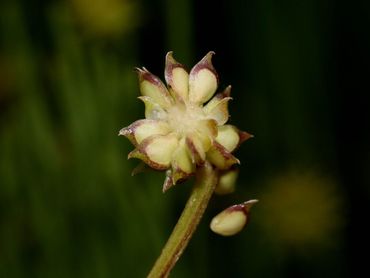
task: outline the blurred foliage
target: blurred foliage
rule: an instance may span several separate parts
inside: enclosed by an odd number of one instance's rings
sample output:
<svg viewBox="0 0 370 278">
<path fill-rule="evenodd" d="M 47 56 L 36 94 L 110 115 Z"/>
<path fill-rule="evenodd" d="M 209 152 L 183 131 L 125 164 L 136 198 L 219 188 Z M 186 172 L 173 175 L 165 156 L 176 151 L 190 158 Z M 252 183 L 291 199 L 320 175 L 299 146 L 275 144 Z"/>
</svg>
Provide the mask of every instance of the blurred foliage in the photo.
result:
<svg viewBox="0 0 370 278">
<path fill-rule="evenodd" d="M 131 170 L 136 163 L 125 160 L 131 144 L 117 136 L 118 130 L 143 116 L 143 107 L 136 98 L 139 92 L 133 67 L 143 65 L 162 78 L 165 52 L 172 49 L 177 59 L 190 66 L 209 50 L 215 50 L 217 54 L 214 61 L 221 78 L 221 89 L 231 82 L 235 101 L 231 104 L 231 122 L 254 134 L 256 138 L 245 143 L 238 154 L 242 164 L 236 192 L 228 196 L 215 196 L 199 229 L 173 273 L 173 277 L 346 277 L 363 262 L 352 246 L 365 243 L 369 231 L 362 226 L 369 199 L 369 134 L 361 123 L 368 110 L 362 95 L 365 76 L 352 64 L 353 54 L 365 65 L 370 44 L 367 33 L 369 6 L 364 3 L 350 5 L 328 1 L 220 1 L 217 5 L 212 1 L 173 1 L 95 0 L 45 1 L 8 0 L 0 4 L 0 277 L 144 277 L 160 251 L 182 208 L 191 187 L 190 181 L 163 195 L 161 191 L 163 174 L 153 173 L 131 177 Z M 227 206 L 251 198 L 260 198 L 260 203 L 253 208 L 251 222 L 246 230 L 235 237 L 225 238 L 212 234 L 208 228 L 209 219 Z M 353 114 L 346 113 L 349 104 L 357 108 Z"/>
</svg>

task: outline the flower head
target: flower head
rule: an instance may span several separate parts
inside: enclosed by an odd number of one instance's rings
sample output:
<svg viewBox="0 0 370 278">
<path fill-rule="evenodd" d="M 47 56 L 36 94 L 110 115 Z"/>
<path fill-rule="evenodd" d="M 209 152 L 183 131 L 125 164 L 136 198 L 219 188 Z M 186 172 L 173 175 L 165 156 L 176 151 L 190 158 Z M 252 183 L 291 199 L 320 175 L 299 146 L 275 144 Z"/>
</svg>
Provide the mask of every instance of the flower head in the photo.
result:
<svg viewBox="0 0 370 278">
<path fill-rule="evenodd" d="M 127 127 L 120 130 L 119 134 L 125 136 L 137 147 L 129 154 L 128 158 L 138 158 L 156 170 L 167 170 L 163 191 L 194 174 L 198 166 L 202 165 L 207 160 L 215 167 L 221 170 L 227 170 L 233 165 L 240 162 L 232 153 L 241 143 L 253 135 L 240 131 L 234 126 L 226 124 L 229 118 L 228 103 L 231 99 L 230 95 L 231 85 L 223 91 L 215 95 L 218 85 L 218 77 L 211 61 L 214 52 L 210 52 L 193 67 L 188 74 L 183 65 L 173 58 L 172 51 L 166 55 L 165 78 L 167 85 L 166 87 L 159 78 L 151 73 L 145 68 L 138 69 L 140 89 L 142 96 L 138 97 L 145 103 L 145 119 L 139 120 Z"/>
</svg>

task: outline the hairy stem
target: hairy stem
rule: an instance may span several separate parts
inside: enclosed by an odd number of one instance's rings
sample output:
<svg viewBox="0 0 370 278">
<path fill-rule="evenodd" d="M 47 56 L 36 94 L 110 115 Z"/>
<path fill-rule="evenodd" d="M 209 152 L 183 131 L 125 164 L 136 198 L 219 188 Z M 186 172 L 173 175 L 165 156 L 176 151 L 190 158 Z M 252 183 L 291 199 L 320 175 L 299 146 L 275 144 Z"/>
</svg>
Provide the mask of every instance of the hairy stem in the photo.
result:
<svg viewBox="0 0 370 278">
<path fill-rule="evenodd" d="M 177 261 L 180 257 L 187 245 L 203 215 L 217 183 L 217 173 L 210 164 L 206 163 L 203 167 L 198 170 L 195 184 L 190 196 L 183 211 L 166 244 L 163 249 L 161 254 L 157 260 L 147 278 L 158 278 L 167 277 Z"/>
</svg>

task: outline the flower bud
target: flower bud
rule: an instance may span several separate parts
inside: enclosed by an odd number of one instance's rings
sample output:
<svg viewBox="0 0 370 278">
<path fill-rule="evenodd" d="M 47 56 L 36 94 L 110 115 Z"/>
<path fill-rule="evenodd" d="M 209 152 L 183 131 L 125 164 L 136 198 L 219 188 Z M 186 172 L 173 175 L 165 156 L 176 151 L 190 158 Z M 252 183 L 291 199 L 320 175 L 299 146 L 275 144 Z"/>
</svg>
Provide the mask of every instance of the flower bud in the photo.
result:
<svg viewBox="0 0 370 278">
<path fill-rule="evenodd" d="M 257 200 L 250 200 L 241 204 L 232 206 L 226 209 L 217 215 L 213 218 L 210 224 L 210 229 L 214 232 L 220 235 L 225 236 L 231 236 L 236 234 L 241 231 L 248 221 L 250 207 L 259 201 Z"/>
<path fill-rule="evenodd" d="M 220 175 L 218 183 L 215 189 L 215 193 L 221 195 L 225 195 L 234 192 L 235 188 L 235 185 L 238 175 L 239 172 L 237 168 L 232 169 L 222 173 Z"/>
<path fill-rule="evenodd" d="M 165 75 L 165 79 L 169 87 L 171 92 L 175 97 L 180 98 L 179 100 L 183 101 L 188 99 L 189 75 L 182 64 L 178 63 L 173 57 L 172 51 L 169 51 L 166 56 Z"/>
<path fill-rule="evenodd" d="M 218 78 L 215 70 L 212 64 L 211 60 L 214 53 L 213 51 L 210 51 L 199 63 L 194 66 L 190 72 L 189 81 L 189 100 L 194 103 L 198 104 L 202 104 L 208 101 L 216 91 L 218 84 Z"/>
</svg>

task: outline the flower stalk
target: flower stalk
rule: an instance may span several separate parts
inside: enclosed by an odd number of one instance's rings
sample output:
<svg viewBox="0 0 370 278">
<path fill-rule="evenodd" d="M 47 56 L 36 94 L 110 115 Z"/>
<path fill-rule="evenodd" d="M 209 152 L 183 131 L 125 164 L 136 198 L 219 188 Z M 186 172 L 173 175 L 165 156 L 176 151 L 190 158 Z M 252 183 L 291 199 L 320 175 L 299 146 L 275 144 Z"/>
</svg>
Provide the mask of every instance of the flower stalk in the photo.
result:
<svg viewBox="0 0 370 278">
<path fill-rule="evenodd" d="M 171 270 L 183 252 L 200 221 L 217 184 L 218 179 L 217 172 L 209 163 L 205 163 L 197 172 L 196 181 L 190 196 L 180 217 L 160 255 L 149 274 L 148 278 L 168 277 Z"/>
</svg>

